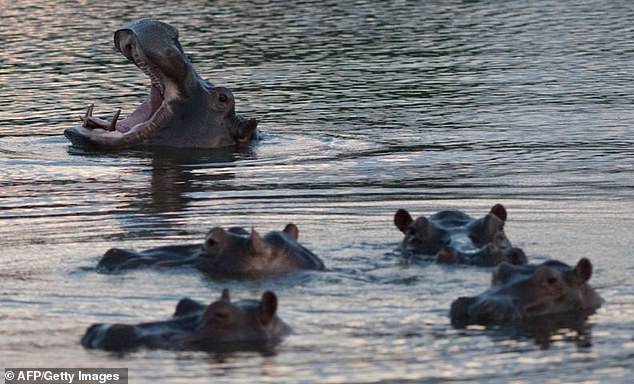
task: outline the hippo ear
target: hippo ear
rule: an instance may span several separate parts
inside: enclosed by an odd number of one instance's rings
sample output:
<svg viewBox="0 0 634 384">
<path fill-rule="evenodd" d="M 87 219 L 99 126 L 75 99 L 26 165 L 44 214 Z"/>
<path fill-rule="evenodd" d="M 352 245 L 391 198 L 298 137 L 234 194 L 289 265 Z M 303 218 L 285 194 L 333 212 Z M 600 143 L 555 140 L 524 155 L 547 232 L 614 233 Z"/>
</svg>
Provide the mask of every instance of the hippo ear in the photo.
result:
<svg viewBox="0 0 634 384">
<path fill-rule="evenodd" d="M 220 301 L 230 302 L 230 294 L 228 289 L 226 288 L 225 287 L 222 291 Z"/>
<path fill-rule="evenodd" d="M 587 282 L 591 278 L 592 274 L 593 266 L 591 262 L 586 258 L 582 258 L 577 264 L 574 270 L 575 274 L 577 277 L 580 284 Z"/>
<path fill-rule="evenodd" d="M 413 221 L 412 217 L 411 216 L 407 210 L 403 209 L 399 209 L 396 213 L 394 217 L 394 223 L 395 225 L 401 232 L 406 233 L 409 226 Z"/>
<path fill-rule="evenodd" d="M 485 216 L 482 224 L 484 229 L 484 234 L 489 237 L 493 236 L 504 227 L 504 222 L 497 216 L 490 213 Z"/>
<path fill-rule="evenodd" d="M 234 97 L 232 93 L 228 88 L 222 87 L 216 87 L 211 90 L 209 97 L 209 106 L 213 111 L 218 112 L 222 112 L 226 113 L 234 109 Z"/>
<path fill-rule="evenodd" d="M 252 229 L 251 234 L 248 241 L 250 249 L 252 252 L 252 256 L 257 256 L 266 252 L 267 246 L 265 242 L 261 237 L 258 232 L 254 229 Z"/>
<path fill-rule="evenodd" d="M 500 220 L 505 221 L 507 220 L 507 212 L 505 208 L 502 204 L 496 204 L 491 208 L 490 213 L 494 215 L 500 219 Z"/>
<path fill-rule="evenodd" d="M 296 240 L 298 240 L 299 235 L 299 231 L 298 227 L 294 224 L 292 223 L 290 223 L 286 225 L 283 231 L 284 232 Z"/>
<path fill-rule="evenodd" d="M 261 322 L 265 325 L 269 324 L 275 316 L 277 309 L 278 301 L 276 295 L 270 291 L 266 291 L 262 296 L 259 306 L 259 315 Z"/>
</svg>

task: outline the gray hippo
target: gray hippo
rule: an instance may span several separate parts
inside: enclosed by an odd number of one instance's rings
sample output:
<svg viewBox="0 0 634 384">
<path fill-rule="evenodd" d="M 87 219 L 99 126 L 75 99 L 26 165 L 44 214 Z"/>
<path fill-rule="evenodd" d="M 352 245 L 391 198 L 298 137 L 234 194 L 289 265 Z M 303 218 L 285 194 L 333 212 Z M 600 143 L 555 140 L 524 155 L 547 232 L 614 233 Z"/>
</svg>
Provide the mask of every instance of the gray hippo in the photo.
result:
<svg viewBox="0 0 634 384">
<path fill-rule="evenodd" d="M 119 120 L 120 109 L 110 120 L 93 117 L 93 104 L 81 119 L 84 124 L 67 129 L 64 133 L 74 146 L 102 149 L 116 149 L 140 145 L 199 148 L 216 148 L 248 143 L 256 136 L 257 120 L 239 117 L 235 112 L 234 96 L 228 88 L 214 87 L 209 81 L 202 79 L 183 50 L 178 39 L 178 31 L 171 25 L 151 19 L 142 19 L 114 32 L 114 48 L 145 73 L 151 80 L 149 97 L 126 118 Z"/>
<path fill-rule="evenodd" d="M 541 264 L 519 266 L 506 263 L 501 263 L 493 273 L 491 287 L 483 293 L 474 297 L 460 297 L 451 304 L 450 315 L 453 325 L 459 327 L 474 324 L 488 325 L 520 322 L 563 314 L 570 314 L 586 317 L 600 307 L 603 300 L 588 283 L 593 269 L 592 263 L 583 257 L 574 268 L 559 261 L 548 261 Z"/>
<path fill-rule="evenodd" d="M 152 349 L 194 350 L 219 351 L 241 349 L 265 349 L 278 343 L 291 332 L 291 328 L 277 316 L 278 299 L 273 292 L 268 291 L 263 294 L 260 300 L 243 300 L 236 302 L 231 302 L 228 289 L 222 291 L 221 298 L 207 306 L 187 298 L 180 300 L 172 317 L 168 320 L 131 325 L 121 324 L 95 324 L 89 327 L 81 339 L 81 344 L 86 348 L 122 352 L 144 347 Z"/>
<path fill-rule="evenodd" d="M 438 262 L 449 263 L 458 263 L 485 266 L 495 266 L 504 261 L 514 264 L 525 264 L 527 259 L 522 249 L 513 247 L 504 232 L 504 225 L 507 218 L 507 212 L 504 206 L 497 203 L 484 218 L 476 219 L 458 210 L 443 210 L 427 218 L 422 216 L 414 220 L 410 214 L 405 209 L 399 209 L 394 216 L 394 222 L 396 226 L 405 236 L 400 246 L 401 251 L 407 256 L 414 255 L 426 255 L 433 256 Z"/>
<path fill-rule="evenodd" d="M 226 229 L 216 227 L 210 230 L 203 244 L 178 245 L 158 247 L 139 252 L 114 248 L 107 251 L 99 262 L 97 269 L 103 272 L 112 272 L 149 266 L 156 267 L 164 267 L 190 265 L 212 275 L 235 278 L 258 278 L 282 274 L 302 269 L 307 270 L 325 270 L 323 262 L 313 253 L 298 243 L 299 229 L 295 224 L 290 223 L 281 231 L 272 231 L 263 236 L 253 229 L 250 232 L 240 227 L 233 227 Z"/>
</svg>

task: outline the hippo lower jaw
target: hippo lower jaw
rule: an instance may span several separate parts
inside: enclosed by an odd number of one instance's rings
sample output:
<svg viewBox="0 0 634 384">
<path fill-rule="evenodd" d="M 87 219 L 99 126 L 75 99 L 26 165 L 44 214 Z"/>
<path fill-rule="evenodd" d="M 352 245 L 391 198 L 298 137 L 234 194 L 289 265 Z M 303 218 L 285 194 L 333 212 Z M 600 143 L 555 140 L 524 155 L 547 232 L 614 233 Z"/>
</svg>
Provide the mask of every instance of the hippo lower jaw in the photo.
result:
<svg viewBox="0 0 634 384">
<path fill-rule="evenodd" d="M 102 147 L 116 147 L 121 148 L 137 144 L 151 138 L 157 131 L 166 127 L 173 115 L 173 110 L 154 85 L 151 88 L 149 100 L 145 102 L 126 118 L 120 121 L 114 119 L 107 121 L 92 120 L 85 126 L 77 126 L 65 130 L 64 135 L 75 145 L 87 147 L 93 146 Z M 85 118 L 91 117 L 91 107 Z M 90 136 L 90 140 L 85 139 Z"/>
</svg>

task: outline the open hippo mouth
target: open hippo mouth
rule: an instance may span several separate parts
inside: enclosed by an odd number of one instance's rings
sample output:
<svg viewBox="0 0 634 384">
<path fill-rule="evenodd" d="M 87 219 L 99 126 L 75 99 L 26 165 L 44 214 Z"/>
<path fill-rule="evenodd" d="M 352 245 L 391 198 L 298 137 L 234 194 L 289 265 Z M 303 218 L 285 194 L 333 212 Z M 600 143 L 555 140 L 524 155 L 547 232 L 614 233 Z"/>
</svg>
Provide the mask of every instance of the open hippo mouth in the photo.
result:
<svg viewBox="0 0 634 384">
<path fill-rule="evenodd" d="M 149 98 L 143 103 L 126 118 L 117 123 L 118 111 L 110 122 L 109 129 L 123 132 L 143 130 L 153 126 L 161 128 L 168 122 L 171 114 L 170 102 L 178 101 L 181 92 L 178 88 L 176 80 L 169 77 L 156 65 L 152 61 L 144 52 L 141 42 L 131 30 L 123 29 L 116 32 L 114 36 L 114 46 L 119 52 L 138 67 L 142 72 L 148 76 L 151 82 Z M 174 35 L 175 46 L 171 49 L 177 48 L 182 56 L 185 56 L 176 38 L 175 30 L 171 28 L 165 31 Z"/>
<path fill-rule="evenodd" d="M 114 147 L 124 147 L 140 144 L 150 144 L 183 147 L 218 147 L 247 142 L 254 138 L 257 125 L 256 119 L 247 119 L 236 115 L 233 95 L 229 89 L 222 87 L 215 87 L 197 74 L 178 40 L 178 31 L 170 25 L 150 19 L 142 19 L 114 33 L 114 48 L 147 75 L 151 83 L 148 98 L 127 117 L 119 119 L 121 110 L 117 111 L 111 120 L 93 116 L 93 104 L 89 107 L 82 119 L 82 126 L 68 129 L 64 132 L 72 143 L 81 146 Z"/>
<path fill-rule="evenodd" d="M 99 129 L 112 132 L 113 137 L 117 132 L 130 135 L 137 134 L 148 137 L 157 130 L 165 127 L 173 115 L 172 105 L 187 95 L 182 83 L 187 77 L 186 68 L 188 63 L 178 40 L 178 34 L 175 28 L 163 23 L 147 23 L 137 22 L 135 26 L 118 30 L 114 33 L 114 48 L 147 75 L 151 82 L 148 99 L 144 102 L 126 118 L 119 120 L 120 108 L 109 121 L 92 116 L 94 105 L 90 106 L 82 119 L 84 128 L 91 129 Z"/>
</svg>

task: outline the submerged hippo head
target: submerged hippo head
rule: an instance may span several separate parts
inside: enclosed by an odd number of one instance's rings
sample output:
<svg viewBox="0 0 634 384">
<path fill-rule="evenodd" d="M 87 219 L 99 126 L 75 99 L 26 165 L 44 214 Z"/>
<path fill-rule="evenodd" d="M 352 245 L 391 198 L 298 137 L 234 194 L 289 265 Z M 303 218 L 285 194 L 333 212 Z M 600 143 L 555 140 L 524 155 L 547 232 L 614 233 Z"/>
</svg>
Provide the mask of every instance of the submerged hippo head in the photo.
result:
<svg viewBox="0 0 634 384">
<path fill-rule="evenodd" d="M 185 350 L 214 350 L 263 348 L 276 343 L 292 331 L 277 315 L 277 297 L 272 291 L 265 292 L 259 300 L 243 300 L 236 302 L 230 301 L 229 292 L 225 288 L 220 299 L 206 306 L 190 299 L 182 299 L 177 305 L 174 315 L 168 320 L 135 325 L 115 324 L 111 325 L 96 324 L 89 327 L 80 342 L 85 348 L 95 348 L 113 351 L 124 351 L 140 347 Z"/>
<path fill-rule="evenodd" d="M 402 209 L 398 210 L 393 218 L 396 226 L 405 236 L 401 244 L 401 250 L 406 254 L 417 254 L 434 256 L 438 262 L 472 264 L 486 266 L 493 266 L 505 261 L 514 264 L 526 264 L 526 256 L 520 248 L 513 247 L 504 232 L 504 225 L 507 218 L 507 212 L 503 205 L 495 204 L 487 215 L 480 219 L 475 219 L 460 211 L 454 210 L 441 211 L 427 218 L 422 216 L 414 220 L 406 210 Z"/>
<path fill-rule="evenodd" d="M 226 230 L 220 227 L 212 228 L 206 237 L 203 247 L 203 251 L 198 258 L 198 266 L 201 270 L 211 273 L 239 277 L 258 277 L 289 272 L 298 269 L 304 269 L 323 270 L 324 266 L 320 259 L 310 251 L 298 243 L 299 229 L 293 224 L 288 224 L 283 231 L 272 231 L 263 236 L 253 229 L 249 232 L 243 228 L 233 227 Z"/>
<path fill-rule="evenodd" d="M 287 273 L 298 269 L 321 270 L 325 268 L 323 262 L 313 253 L 298 243 L 299 229 L 295 224 L 290 223 L 281 231 L 272 231 L 263 236 L 254 230 L 250 232 L 240 227 L 232 227 L 226 230 L 219 227 L 213 228 L 208 234 L 202 244 L 169 245 L 148 249 L 140 252 L 115 248 L 108 250 L 100 260 L 97 269 L 102 272 L 115 272 L 146 267 L 170 267 L 191 265 L 211 274 L 224 277 L 241 278 L 257 278 Z"/>
<path fill-rule="evenodd" d="M 496 324 L 524 320 L 565 313 L 573 313 L 590 314 L 600 307 L 602 300 L 588 283 L 593 269 L 591 262 L 583 257 L 574 268 L 559 261 L 548 261 L 541 264 L 520 266 L 503 263 L 499 265 L 493 275 L 491 288 L 476 297 L 462 297 L 454 301 L 451 306 L 450 315 L 453 324 L 457 326 L 472 324 Z"/>
<path fill-rule="evenodd" d="M 114 48 L 147 75 L 151 82 L 149 98 L 124 119 L 118 121 L 119 111 L 110 121 L 92 116 L 93 106 L 89 107 L 81 125 L 66 130 L 65 135 L 74 145 L 87 147 L 108 148 L 119 148 L 141 145 L 210 148 L 246 143 L 255 137 L 256 119 L 246 119 L 236 115 L 234 97 L 229 88 L 215 87 L 198 75 L 178 40 L 178 31 L 169 24 L 150 19 L 142 19 L 114 32 Z"/>
</svg>

